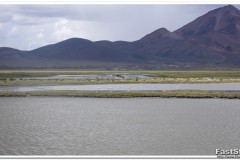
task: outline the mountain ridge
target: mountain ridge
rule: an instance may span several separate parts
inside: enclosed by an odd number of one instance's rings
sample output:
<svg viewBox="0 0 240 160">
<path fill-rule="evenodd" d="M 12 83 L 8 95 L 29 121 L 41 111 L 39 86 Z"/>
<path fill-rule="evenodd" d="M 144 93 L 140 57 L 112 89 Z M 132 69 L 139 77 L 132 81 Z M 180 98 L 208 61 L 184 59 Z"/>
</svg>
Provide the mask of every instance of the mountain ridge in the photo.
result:
<svg viewBox="0 0 240 160">
<path fill-rule="evenodd" d="M 172 32 L 169 31 L 165 28 L 160 28 L 144 36 L 140 39 L 132 42 L 120 41 L 114 41 L 114 42 L 105 40 L 99 41 L 92 41 L 80 38 L 72 38 L 53 44 L 52 44 L 28 51 L 22 51 L 11 48 L 0 47 L 0 68 L 16 68 L 18 67 L 29 68 L 99 68 L 103 67 L 110 68 L 129 68 L 129 66 L 136 68 L 157 68 L 173 68 L 171 67 L 185 69 L 187 65 L 193 68 L 240 68 L 240 11 L 232 5 L 228 5 L 223 7 L 215 9 L 197 18 L 193 21 Z"/>
</svg>

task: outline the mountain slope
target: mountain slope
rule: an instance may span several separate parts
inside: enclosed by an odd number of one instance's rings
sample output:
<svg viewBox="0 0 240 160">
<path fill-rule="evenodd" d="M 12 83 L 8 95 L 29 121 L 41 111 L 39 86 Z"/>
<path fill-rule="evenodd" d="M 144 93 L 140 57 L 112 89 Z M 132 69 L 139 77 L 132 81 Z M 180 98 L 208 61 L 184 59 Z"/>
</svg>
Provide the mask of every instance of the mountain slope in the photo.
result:
<svg viewBox="0 0 240 160">
<path fill-rule="evenodd" d="M 208 50 L 216 53 L 220 56 L 225 59 L 223 63 L 230 63 L 234 65 L 239 65 L 240 59 L 240 11 L 232 5 L 228 5 L 211 11 L 204 15 L 198 18 L 192 22 L 182 27 L 174 32 L 176 34 L 183 37 L 186 40 L 190 42 Z"/>
<path fill-rule="evenodd" d="M 115 67 L 128 68 L 130 66 L 133 68 L 172 68 L 173 66 L 179 68 L 184 68 L 187 66 L 193 68 L 240 68 L 240 11 L 233 6 L 229 5 L 211 11 L 207 13 L 186 25 L 175 31 L 171 32 L 164 28 L 160 28 L 153 32 L 136 41 L 132 42 L 116 41 L 118 42 L 104 41 L 97 41 L 95 42 L 79 38 L 73 38 L 54 44 L 41 47 L 31 51 L 21 51 L 9 48 L 0 48 L 0 67 L 47 68 L 108 68 L 110 69 Z"/>
<path fill-rule="evenodd" d="M 240 11 L 232 5 L 228 5 L 211 11 L 202 16 L 198 18 L 192 22 L 182 27 L 174 32 L 175 33 L 184 37 L 185 38 L 196 38 L 196 37 L 212 33 L 226 34 L 227 35 L 235 37 L 239 37 L 240 35 Z"/>
</svg>

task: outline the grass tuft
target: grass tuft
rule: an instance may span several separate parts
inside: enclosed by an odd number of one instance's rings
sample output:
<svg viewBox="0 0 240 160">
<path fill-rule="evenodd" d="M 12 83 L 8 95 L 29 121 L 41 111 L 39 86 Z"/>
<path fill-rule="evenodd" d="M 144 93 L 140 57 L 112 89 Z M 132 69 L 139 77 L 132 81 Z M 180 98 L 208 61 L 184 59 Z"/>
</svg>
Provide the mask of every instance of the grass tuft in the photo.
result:
<svg viewBox="0 0 240 160">
<path fill-rule="evenodd" d="M 87 97 L 108 98 L 123 98 L 144 97 L 155 97 L 170 98 L 174 97 L 179 98 L 219 98 L 236 99 L 240 99 L 240 92 L 225 92 L 209 91 L 189 90 L 175 90 L 171 91 L 167 91 L 147 92 L 104 92 L 84 91 L 38 91 L 20 92 L 16 92 L 8 91 L 0 92 L 0 97 L 17 97 L 38 96 L 48 96 L 61 97 L 59 96 L 68 97 Z"/>
</svg>

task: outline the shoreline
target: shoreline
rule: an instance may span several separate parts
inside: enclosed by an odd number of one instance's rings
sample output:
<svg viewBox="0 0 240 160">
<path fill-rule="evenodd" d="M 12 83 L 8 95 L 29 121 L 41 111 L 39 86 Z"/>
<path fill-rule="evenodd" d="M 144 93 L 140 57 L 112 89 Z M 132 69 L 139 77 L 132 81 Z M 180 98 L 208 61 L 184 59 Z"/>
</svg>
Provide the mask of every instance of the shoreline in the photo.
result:
<svg viewBox="0 0 240 160">
<path fill-rule="evenodd" d="M 240 99 L 240 92 L 233 92 L 217 91 L 213 91 L 191 90 L 181 90 L 161 91 L 157 91 L 129 92 L 111 92 L 81 91 L 70 91 L 60 90 L 58 91 L 29 91 L 25 92 L 17 91 L 19 92 L 13 91 L 0 91 L 0 97 L 26 97 L 33 96 L 54 97 L 74 97 L 105 98 L 128 98 L 145 97 L 149 97 L 170 98 L 195 98 L 193 99 L 202 98 L 214 98 L 235 99 Z"/>
<path fill-rule="evenodd" d="M 164 84 L 175 84 L 186 83 L 190 84 L 209 83 L 240 83 L 240 70 L 222 70 L 224 71 L 217 70 L 213 70 L 209 71 L 203 70 L 196 71 L 192 70 L 186 71 L 163 71 L 150 71 L 144 70 L 128 71 L 130 70 L 122 71 L 113 71 L 115 70 L 108 71 L 104 70 L 100 71 L 93 71 L 74 70 L 70 71 L 66 70 L 59 71 L 53 70 L 10 70 L 8 71 L 0 70 L 0 87 L 9 86 L 23 86 L 46 85 L 79 85 L 102 84 L 142 84 L 140 83 L 147 84 L 155 83 Z M 68 77 L 62 78 L 51 78 L 54 76 L 64 75 L 74 76 L 87 75 L 89 76 L 94 75 L 98 76 L 92 79 L 91 77 L 80 79 L 76 79 Z M 122 75 L 147 75 L 149 78 L 141 78 L 137 77 L 128 79 L 129 78 L 123 78 Z M 109 79 L 101 78 L 105 75 L 112 75 L 113 77 Z"/>
<path fill-rule="evenodd" d="M 219 84 L 236 83 L 240 83 L 240 80 L 236 81 L 194 81 L 190 82 L 186 81 L 163 81 L 157 82 L 159 81 L 154 82 L 150 81 L 140 82 L 142 81 L 137 82 L 133 81 L 124 81 L 106 82 L 107 81 L 99 82 L 88 82 L 78 81 L 66 83 L 58 80 L 47 80 L 46 82 L 38 80 L 33 80 L 33 82 L 31 82 L 15 83 L 13 80 L 13 83 L 3 84 L 2 85 L 0 81 L 0 87 L 15 87 L 22 86 L 20 87 L 31 86 L 47 86 L 72 85 L 105 85 L 110 84 L 108 85 L 115 84 Z"/>
</svg>

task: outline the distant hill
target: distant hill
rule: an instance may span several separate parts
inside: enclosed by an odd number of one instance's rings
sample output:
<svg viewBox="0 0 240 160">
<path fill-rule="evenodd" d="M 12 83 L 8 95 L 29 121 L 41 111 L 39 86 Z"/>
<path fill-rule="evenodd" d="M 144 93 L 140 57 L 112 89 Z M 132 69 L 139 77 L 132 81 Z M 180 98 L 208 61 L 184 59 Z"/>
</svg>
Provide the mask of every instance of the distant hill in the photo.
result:
<svg viewBox="0 0 240 160">
<path fill-rule="evenodd" d="M 169 69 L 208 68 L 240 68 L 240 11 L 232 5 L 228 5 L 211 11 L 200 17 L 188 24 L 173 32 L 171 32 L 164 28 L 161 28 L 151 33 L 136 41 L 132 42 L 116 41 L 117 42 L 103 41 L 95 41 L 95 42 L 79 38 L 73 38 L 54 44 L 45 46 L 29 51 L 21 51 L 14 49 L 4 47 L 0 48 L 0 68 L 57 68 L 110 69 L 119 69 L 123 68 L 128 69 Z"/>
</svg>

